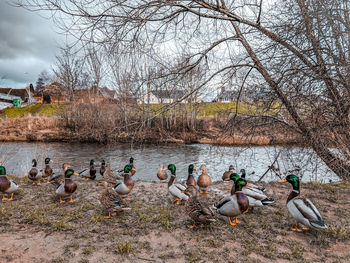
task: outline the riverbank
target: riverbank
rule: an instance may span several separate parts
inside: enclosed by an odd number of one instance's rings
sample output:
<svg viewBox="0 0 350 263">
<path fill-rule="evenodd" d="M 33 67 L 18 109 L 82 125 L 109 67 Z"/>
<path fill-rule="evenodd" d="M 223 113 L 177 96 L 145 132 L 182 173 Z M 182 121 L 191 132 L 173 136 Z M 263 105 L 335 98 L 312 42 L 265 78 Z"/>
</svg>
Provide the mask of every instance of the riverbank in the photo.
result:
<svg viewBox="0 0 350 263">
<path fill-rule="evenodd" d="M 270 145 L 302 145 L 303 141 L 300 135 L 293 133 L 275 125 L 266 125 L 254 128 L 250 127 L 246 124 L 242 123 L 229 130 L 225 126 L 226 120 L 214 118 L 199 119 L 199 127 L 194 130 L 182 129 L 173 130 L 175 129 L 165 130 L 158 127 L 130 129 L 126 131 L 119 131 L 107 126 L 103 122 L 95 128 L 91 128 L 87 122 L 86 126 L 67 124 L 67 119 L 57 116 L 48 117 L 42 116 L 27 116 L 19 118 L 11 118 L 4 120 L 0 120 L 0 141 L 6 142 L 25 141 L 52 142 L 88 142 L 111 143 L 143 143 L 162 144 L 171 143 L 184 144 L 193 143 L 210 144 L 231 146 L 244 145 L 257 145 L 261 146 Z"/>
<path fill-rule="evenodd" d="M 192 230 L 185 227 L 191 223 L 182 206 L 173 205 L 167 191 L 167 184 L 137 181 L 131 194 L 130 209 L 111 219 L 105 219 L 106 212 L 102 209 L 98 201 L 99 191 L 95 186 L 95 182 L 86 182 L 77 179 L 78 189 L 74 196 L 75 203 L 59 204 L 52 185 L 32 186 L 28 179 L 15 177 L 16 182 L 20 185 L 21 191 L 15 195 L 14 202 L 0 201 L 0 262 L 48 262 L 52 263 L 75 262 L 347 262 L 350 256 L 350 183 L 332 184 L 302 184 L 301 193 L 311 199 L 320 211 L 329 228 L 324 231 L 311 230 L 300 234 L 290 231 L 294 223 L 285 206 L 287 196 L 291 189 L 289 184 L 272 183 L 260 185 L 267 188 L 267 194 L 275 199 L 275 203 L 262 209 L 258 209 L 238 217 L 242 223 L 235 227 L 228 226 L 226 219 L 217 216 L 217 220 L 211 226 Z M 202 198 L 211 204 L 230 191 L 231 183 L 217 182 L 210 187 L 210 193 Z"/>
</svg>

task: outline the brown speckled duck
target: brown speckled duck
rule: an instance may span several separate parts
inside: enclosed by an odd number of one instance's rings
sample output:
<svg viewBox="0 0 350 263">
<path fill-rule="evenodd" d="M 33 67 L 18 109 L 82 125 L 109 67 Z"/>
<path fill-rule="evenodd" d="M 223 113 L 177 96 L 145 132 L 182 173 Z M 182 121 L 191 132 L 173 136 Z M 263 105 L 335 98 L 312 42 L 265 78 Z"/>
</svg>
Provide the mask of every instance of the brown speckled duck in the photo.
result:
<svg viewBox="0 0 350 263">
<path fill-rule="evenodd" d="M 123 179 L 122 177 L 115 174 L 111 171 L 111 169 L 110 162 L 107 162 L 106 165 L 106 169 L 103 176 L 103 180 L 105 181 L 109 184 L 113 186 L 114 185 L 118 182 L 116 181 L 119 180 Z"/>
<path fill-rule="evenodd" d="M 230 179 L 231 174 L 233 174 L 234 168 L 233 164 L 232 166 L 231 164 L 229 167 L 229 170 L 224 172 L 222 178 L 223 181 L 229 181 Z"/>
<path fill-rule="evenodd" d="M 167 180 L 168 176 L 166 172 L 167 168 L 164 168 L 164 166 L 162 162 L 160 165 L 159 163 L 159 169 L 157 173 L 157 176 L 160 181 L 162 181 Z"/>
<path fill-rule="evenodd" d="M 14 192 L 16 192 L 19 188 L 19 187 L 13 180 L 9 180 L 6 176 L 6 170 L 4 166 L 0 166 L 0 193 L 1 191 L 3 195 L 2 200 L 12 201 L 13 199 Z M 7 198 L 6 199 L 5 194 L 11 194 L 11 198 Z"/>
<path fill-rule="evenodd" d="M 198 199 L 198 191 L 195 186 L 191 185 L 187 187 L 187 188 L 184 192 L 184 194 L 188 195 L 189 197 L 185 204 L 185 209 L 189 216 L 193 221 L 193 225 L 187 226 L 190 228 L 194 228 L 198 223 L 201 224 L 206 225 L 217 220 L 214 219 L 214 214 L 212 210 L 206 205 Z"/>
<path fill-rule="evenodd" d="M 197 186 L 197 184 L 195 180 L 193 175 L 193 171 L 196 171 L 196 169 L 193 164 L 190 164 L 188 168 L 188 177 L 186 183 L 187 187 L 191 185 L 193 186 Z"/>
<path fill-rule="evenodd" d="M 200 170 L 202 171 L 202 174 L 198 177 L 197 184 L 200 188 L 200 193 L 208 193 L 208 188 L 212 183 L 211 179 L 207 173 L 206 165 L 204 164 L 200 166 Z"/>
<path fill-rule="evenodd" d="M 121 196 L 108 187 L 108 183 L 104 181 L 103 180 L 102 184 L 105 188 L 101 191 L 99 199 L 100 199 L 100 202 L 104 208 L 108 211 L 109 215 L 105 217 L 107 218 L 111 218 L 111 214 L 113 215 L 117 215 L 117 211 L 118 212 L 132 209 L 128 207 L 126 202 L 120 197 Z"/>
<path fill-rule="evenodd" d="M 44 183 L 46 178 L 48 183 L 49 181 L 49 179 L 53 173 L 53 171 L 50 165 L 50 163 L 51 159 L 47 157 L 46 159 L 45 157 L 45 167 L 44 172 L 42 178 L 42 179 Z"/>
<path fill-rule="evenodd" d="M 128 196 L 134 186 L 134 182 L 130 173 L 132 169 L 132 166 L 130 165 L 126 165 L 124 168 L 124 172 L 123 177 L 124 175 L 124 180 L 120 182 L 113 187 L 113 190 L 119 194 L 124 197 L 126 197 L 126 200 L 130 200 L 129 196 Z"/>
</svg>

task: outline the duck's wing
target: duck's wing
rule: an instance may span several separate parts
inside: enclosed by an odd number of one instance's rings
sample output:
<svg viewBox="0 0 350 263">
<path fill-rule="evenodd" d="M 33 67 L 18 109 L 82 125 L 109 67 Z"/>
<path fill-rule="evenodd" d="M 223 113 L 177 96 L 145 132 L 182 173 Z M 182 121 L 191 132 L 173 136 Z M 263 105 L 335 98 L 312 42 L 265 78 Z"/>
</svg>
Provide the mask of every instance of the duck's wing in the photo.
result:
<svg viewBox="0 0 350 263">
<path fill-rule="evenodd" d="M 232 200 L 232 196 L 231 195 L 227 195 L 225 196 L 218 202 L 214 205 L 217 209 L 218 209 L 224 205 L 226 203 Z"/>
<path fill-rule="evenodd" d="M 172 185 L 176 186 L 180 191 L 185 191 L 186 189 L 186 187 L 184 185 L 177 183 Z"/>
<path fill-rule="evenodd" d="M 180 188 L 180 187 L 177 186 L 181 184 L 174 184 L 172 185 L 168 188 L 168 189 L 172 196 L 173 194 L 173 196 L 184 200 L 188 200 L 188 196 L 181 191 L 184 191 L 186 188 L 184 186 Z"/>
<path fill-rule="evenodd" d="M 296 208 L 303 216 L 305 218 L 309 221 L 311 225 L 317 228 L 326 228 L 326 226 L 323 221 L 323 219 L 321 215 L 318 210 L 310 200 L 305 198 L 294 198 L 289 202 L 293 202 Z"/>
<path fill-rule="evenodd" d="M 83 169 L 82 171 L 78 172 L 79 176 L 84 177 L 89 177 L 90 175 L 90 169 L 88 168 Z"/>
<path fill-rule="evenodd" d="M 261 190 L 254 188 L 244 186 L 242 190 L 245 195 L 248 196 L 249 196 L 258 200 L 263 200 L 267 198 L 267 197 Z"/>
</svg>

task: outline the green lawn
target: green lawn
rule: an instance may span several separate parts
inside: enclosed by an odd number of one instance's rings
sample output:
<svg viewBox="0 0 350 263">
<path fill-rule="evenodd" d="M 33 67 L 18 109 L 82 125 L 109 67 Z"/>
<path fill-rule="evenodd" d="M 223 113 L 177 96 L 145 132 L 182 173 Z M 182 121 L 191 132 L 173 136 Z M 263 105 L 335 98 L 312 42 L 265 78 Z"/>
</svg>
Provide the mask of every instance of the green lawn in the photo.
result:
<svg viewBox="0 0 350 263">
<path fill-rule="evenodd" d="M 2 118 L 14 118 L 23 117 L 29 114 L 34 115 L 47 116 L 49 117 L 58 115 L 66 106 L 64 105 L 60 105 L 40 104 L 35 104 L 28 106 L 19 108 L 13 107 L 4 109 L 2 113 Z"/>
</svg>

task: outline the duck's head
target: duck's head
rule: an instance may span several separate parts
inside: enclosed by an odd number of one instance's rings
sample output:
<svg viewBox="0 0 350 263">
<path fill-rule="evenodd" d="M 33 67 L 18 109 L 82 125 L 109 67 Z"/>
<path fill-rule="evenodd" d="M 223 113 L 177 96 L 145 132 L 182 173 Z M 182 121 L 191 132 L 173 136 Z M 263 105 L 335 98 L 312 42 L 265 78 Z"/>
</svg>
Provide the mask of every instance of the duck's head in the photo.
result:
<svg viewBox="0 0 350 263">
<path fill-rule="evenodd" d="M 203 164 L 200 166 L 200 170 L 205 171 L 206 171 L 206 166 L 207 165 Z"/>
<path fill-rule="evenodd" d="M 90 166 L 93 166 L 94 164 L 94 160 L 90 160 Z"/>
<path fill-rule="evenodd" d="M 46 159 L 45 157 L 45 164 L 49 164 L 51 160 L 48 156 Z"/>
<path fill-rule="evenodd" d="M 289 182 L 292 186 L 294 191 L 300 192 L 300 182 L 299 177 L 293 174 L 288 175 L 286 178 L 285 178 L 279 181 L 282 182 Z"/>
<path fill-rule="evenodd" d="M 191 186 L 188 186 L 184 192 L 184 194 L 185 194 L 190 197 L 196 197 L 198 193 L 198 191 L 193 185 L 189 185 Z"/>
<path fill-rule="evenodd" d="M 71 165 L 67 163 L 63 163 L 62 166 L 63 171 L 66 171 L 67 169 L 73 167 Z"/>
<path fill-rule="evenodd" d="M 36 167 L 37 166 L 37 162 L 36 159 L 33 159 L 32 162 L 32 167 Z"/>
<path fill-rule="evenodd" d="M 173 176 L 176 176 L 176 166 L 173 164 L 169 164 L 168 167 L 169 172 L 170 171 Z"/>
<path fill-rule="evenodd" d="M 188 168 L 188 173 L 190 174 L 194 173 L 192 172 L 197 170 L 196 169 L 193 164 L 190 164 Z"/>
<path fill-rule="evenodd" d="M 74 170 L 70 168 L 66 170 L 65 173 L 65 178 L 69 178 L 73 175 L 80 175 L 78 173 L 74 172 Z"/>
<path fill-rule="evenodd" d="M 135 160 L 132 156 L 129 160 L 129 163 L 132 164 L 136 161 Z"/>
<path fill-rule="evenodd" d="M 232 180 L 235 184 L 239 178 L 240 180 L 240 176 L 236 173 L 232 173 L 230 176 L 229 180 Z"/>
<path fill-rule="evenodd" d="M 129 164 L 125 166 L 124 169 L 124 173 L 129 173 L 132 169 L 133 167 Z"/>
<path fill-rule="evenodd" d="M 234 170 L 234 166 L 232 165 L 229 166 L 229 171 L 233 171 Z"/>
<path fill-rule="evenodd" d="M 239 178 L 235 183 L 235 192 L 243 191 L 242 190 L 242 188 L 247 185 L 247 183 L 245 179 L 241 178 Z"/>
<path fill-rule="evenodd" d="M 0 166 L 0 176 L 6 176 L 6 170 L 4 166 Z"/>
<path fill-rule="evenodd" d="M 101 163 L 101 165 L 105 166 L 106 165 L 105 160 L 102 160 Z"/>
<path fill-rule="evenodd" d="M 162 163 L 160 163 L 159 166 L 160 169 L 164 169 L 164 164 Z"/>
<path fill-rule="evenodd" d="M 243 178 L 247 177 L 246 176 L 246 172 L 245 169 L 241 169 L 240 171 L 242 179 Z"/>
</svg>

